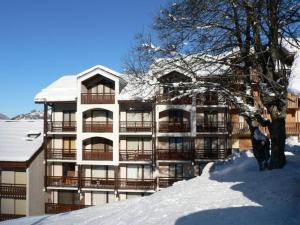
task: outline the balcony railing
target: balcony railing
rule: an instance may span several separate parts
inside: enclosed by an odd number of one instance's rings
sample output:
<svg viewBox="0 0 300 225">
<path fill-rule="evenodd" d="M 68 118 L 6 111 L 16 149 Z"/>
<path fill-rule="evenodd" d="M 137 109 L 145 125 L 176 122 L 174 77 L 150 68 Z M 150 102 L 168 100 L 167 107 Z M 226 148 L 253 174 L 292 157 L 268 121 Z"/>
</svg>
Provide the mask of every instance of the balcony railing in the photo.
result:
<svg viewBox="0 0 300 225">
<path fill-rule="evenodd" d="M 115 187 L 115 179 L 113 178 L 105 178 L 87 177 L 82 177 L 81 180 L 81 187 L 84 188 L 92 188 L 109 189 L 114 189 Z"/>
<path fill-rule="evenodd" d="M 47 176 L 46 178 L 47 186 L 54 187 L 77 187 L 78 185 L 78 179 L 77 177 L 67 176 Z"/>
<path fill-rule="evenodd" d="M 159 122 L 159 132 L 190 132 L 190 123 L 189 121 L 181 122 L 176 122 L 163 121 Z"/>
<path fill-rule="evenodd" d="M 151 132 L 152 130 L 152 121 L 120 121 L 120 132 Z"/>
<path fill-rule="evenodd" d="M 176 182 L 189 179 L 191 178 L 183 177 L 159 177 L 159 187 L 165 188 L 171 186 Z"/>
<path fill-rule="evenodd" d="M 157 103 L 166 104 L 192 104 L 192 98 L 187 96 L 180 96 L 181 94 L 174 93 L 170 94 L 170 93 L 168 94 L 158 94 L 156 95 L 156 99 Z"/>
<path fill-rule="evenodd" d="M 82 93 L 81 96 L 81 104 L 114 104 L 115 102 L 115 94 L 105 93 Z"/>
<path fill-rule="evenodd" d="M 83 132 L 113 132 L 113 124 L 112 122 L 96 121 L 91 122 L 87 121 L 83 121 Z"/>
<path fill-rule="evenodd" d="M 0 186 L 0 198 L 5 198 L 22 199 L 26 199 L 26 185 L 24 184 L 13 184 L 1 183 Z"/>
<path fill-rule="evenodd" d="M 27 215 L 13 214 L 4 214 L 0 213 L 0 221 L 3 221 L 8 220 L 22 218 L 20 217 L 24 217 Z"/>
<path fill-rule="evenodd" d="M 228 156 L 231 152 L 231 149 L 195 149 L 195 159 L 205 159 L 210 160 L 223 159 Z"/>
<path fill-rule="evenodd" d="M 233 122 L 232 124 L 231 122 L 232 130 L 232 134 L 235 135 L 250 135 L 250 132 L 248 124 L 245 122 Z"/>
<path fill-rule="evenodd" d="M 113 152 L 109 151 L 99 150 L 92 149 L 94 150 L 86 149 L 84 150 L 83 151 L 83 159 L 86 160 L 112 160 L 113 158 Z"/>
<path fill-rule="evenodd" d="M 71 204 L 53 203 L 45 203 L 45 213 L 48 214 L 56 214 L 60 213 L 67 212 L 75 210 L 82 209 L 88 207 L 89 207 L 89 205 L 77 204 Z"/>
<path fill-rule="evenodd" d="M 216 97 L 216 99 L 207 99 L 197 98 L 196 100 L 196 104 L 201 106 L 206 105 L 204 106 L 215 105 L 224 105 L 227 104 L 223 101 L 219 101 Z"/>
<path fill-rule="evenodd" d="M 299 107 L 298 102 L 298 97 L 290 94 L 288 94 L 288 108 L 293 109 L 295 109 Z"/>
<path fill-rule="evenodd" d="M 227 132 L 228 130 L 228 129 L 227 125 L 225 121 L 207 122 L 201 121 L 197 121 L 196 128 L 197 128 L 197 132 Z"/>
<path fill-rule="evenodd" d="M 52 149 L 47 149 L 47 159 L 64 160 L 75 160 L 76 158 L 76 149 L 62 149 L 50 148 Z"/>
<path fill-rule="evenodd" d="M 145 190 L 154 190 L 156 186 L 156 183 L 154 179 L 129 179 L 131 178 L 124 179 L 120 178 L 118 181 L 118 188 L 121 189 L 128 189 Z"/>
<path fill-rule="evenodd" d="M 49 121 L 48 124 L 48 131 L 53 132 L 65 132 L 76 131 L 76 121 Z"/>
<path fill-rule="evenodd" d="M 153 159 L 153 155 L 152 150 L 120 150 L 120 161 L 148 161 Z"/>
<path fill-rule="evenodd" d="M 300 122 L 296 122 L 290 123 L 292 122 L 286 122 L 285 126 L 286 128 L 286 134 L 289 135 L 299 135 L 300 133 Z"/>
<path fill-rule="evenodd" d="M 193 151 L 190 149 L 157 149 L 157 159 L 160 160 L 189 160 L 193 159 Z"/>
</svg>

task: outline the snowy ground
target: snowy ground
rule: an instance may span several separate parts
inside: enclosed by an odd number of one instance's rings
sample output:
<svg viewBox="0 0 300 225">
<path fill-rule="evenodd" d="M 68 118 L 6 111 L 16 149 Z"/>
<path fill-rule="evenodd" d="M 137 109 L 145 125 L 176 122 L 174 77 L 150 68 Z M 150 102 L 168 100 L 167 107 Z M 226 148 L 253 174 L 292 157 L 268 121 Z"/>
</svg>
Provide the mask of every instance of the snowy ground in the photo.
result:
<svg viewBox="0 0 300 225">
<path fill-rule="evenodd" d="M 233 157 L 223 162 L 219 162 L 214 165 L 211 164 L 205 168 L 204 175 L 188 181 L 179 182 L 174 186 L 154 194 L 152 196 L 108 204 L 101 206 L 97 206 L 67 213 L 50 216 L 32 217 L 6 222 L 2 224 L 53 224 L 58 225 L 62 224 L 121 225 L 191 225 L 195 224 L 208 225 L 300 225 L 300 146 L 290 146 L 287 158 L 288 163 L 284 169 L 259 172 L 255 161 L 251 153 L 237 154 Z M 213 167 L 213 172 L 208 171 Z"/>
</svg>

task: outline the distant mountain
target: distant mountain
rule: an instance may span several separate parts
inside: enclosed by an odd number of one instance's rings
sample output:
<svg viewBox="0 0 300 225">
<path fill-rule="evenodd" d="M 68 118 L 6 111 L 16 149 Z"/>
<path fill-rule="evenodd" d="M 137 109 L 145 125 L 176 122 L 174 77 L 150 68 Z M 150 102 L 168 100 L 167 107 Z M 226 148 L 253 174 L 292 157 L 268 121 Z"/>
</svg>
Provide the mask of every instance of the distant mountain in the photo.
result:
<svg viewBox="0 0 300 225">
<path fill-rule="evenodd" d="M 9 117 L 1 113 L 0 114 L 0 120 L 8 120 L 9 118 Z"/>
<path fill-rule="evenodd" d="M 32 110 L 30 113 L 21 114 L 16 116 L 10 119 L 15 120 L 32 120 L 43 119 L 44 115 L 43 111 Z"/>
</svg>

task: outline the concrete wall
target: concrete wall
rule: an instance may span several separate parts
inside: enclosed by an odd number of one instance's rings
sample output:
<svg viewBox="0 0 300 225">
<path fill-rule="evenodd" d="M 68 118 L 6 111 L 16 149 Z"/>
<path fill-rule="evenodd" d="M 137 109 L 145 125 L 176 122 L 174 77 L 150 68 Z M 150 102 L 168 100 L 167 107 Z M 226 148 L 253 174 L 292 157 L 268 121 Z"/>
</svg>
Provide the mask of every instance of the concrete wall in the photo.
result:
<svg viewBox="0 0 300 225">
<path fill-rule="evenodd" d="M 44 208 L 45 204 L 45 193 L 43 189 L 44 189 L 44 176 L 45 174 L 43 161 L 44 157 L 44 152 L 42 151 L 33 161 L 27 169 L 27 206 L 26 215 L 32 216 L 36 215 L 40 215 L 44 214 L 45 210 Z"/>
</svg>

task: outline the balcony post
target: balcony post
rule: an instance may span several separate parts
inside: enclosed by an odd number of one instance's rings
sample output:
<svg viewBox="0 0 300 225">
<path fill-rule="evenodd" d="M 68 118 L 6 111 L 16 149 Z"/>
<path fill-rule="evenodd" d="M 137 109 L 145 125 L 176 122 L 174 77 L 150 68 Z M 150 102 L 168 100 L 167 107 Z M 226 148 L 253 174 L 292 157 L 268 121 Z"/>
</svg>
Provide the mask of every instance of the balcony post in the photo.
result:
<svg viewBox="0 0 300 225">
<path fill-rule="evenodd" d="M 44 157 L 44 175 L 45 173 L 44 184 L 45 190 L 47 190 L 47 140 L 48 124 L 48 107 L 47 102 L 44 102 L 44 130 L 43 141 Z"/>
</svg>

